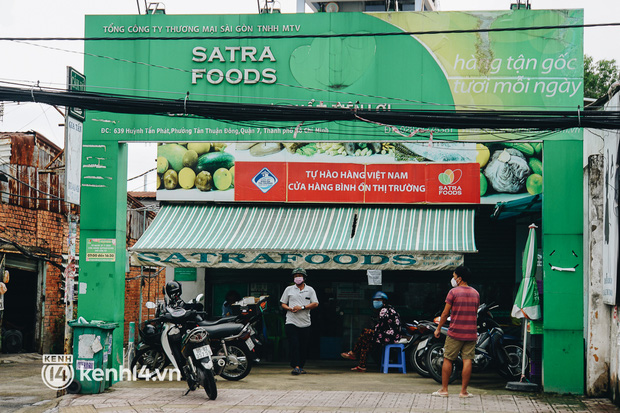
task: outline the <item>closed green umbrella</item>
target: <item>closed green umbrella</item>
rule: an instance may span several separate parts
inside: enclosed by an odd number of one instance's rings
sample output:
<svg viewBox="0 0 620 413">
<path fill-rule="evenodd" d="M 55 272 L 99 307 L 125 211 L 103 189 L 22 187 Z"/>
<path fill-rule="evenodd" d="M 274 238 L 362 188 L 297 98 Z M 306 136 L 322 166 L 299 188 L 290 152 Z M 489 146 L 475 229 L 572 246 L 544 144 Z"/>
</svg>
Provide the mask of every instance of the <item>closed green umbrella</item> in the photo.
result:
<svg viewBox="0 0 620 413">
<path fill-rule="evenodd" d="M 536 225 L 532 224 L 529 227 L 529 233 L 523 256 L 522 266 L 523 278 L 517 293 L 511 314 L 514 318 L 522 318 L 528 320 L 536 320 L 541 317 L 541 313 L 539 301 L 539 295 L 535 277 L 537 258 Z M 527 321 L 524 320 L 523 324 L 524 328 L 523 358 L 521 381 L 525 378 L 524 374 L 525 370 L 527 330 Z"/>
<path fill-rule="evenodd" d="M 541 316 L 538 290 L 535 278 L 535 274 L 537 259 L 536 225 L 532 224 L 529 227 L 529 234 L 523 256 L 522 269 L 523 278 L 517 293 L 511 314 L 514 318 L 524 318 L 530 320 L 538 320 Z"/>
</svg>

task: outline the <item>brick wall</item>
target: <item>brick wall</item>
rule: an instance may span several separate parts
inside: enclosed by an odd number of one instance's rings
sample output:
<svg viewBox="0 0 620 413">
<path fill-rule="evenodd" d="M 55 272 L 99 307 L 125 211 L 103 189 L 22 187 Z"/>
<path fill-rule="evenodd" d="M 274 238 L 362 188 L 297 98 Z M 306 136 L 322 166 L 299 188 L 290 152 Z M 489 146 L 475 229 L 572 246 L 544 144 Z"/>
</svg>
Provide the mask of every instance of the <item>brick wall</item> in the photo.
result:
<svg viewBox="0 0 620 413">
<path fill-rule="evenodd" d="M 63 214 L 47 211 L 25 208 L 16 205 L 0 204 L 0 238 L 15 243 L 42 258 L 58 264 L 62 264 L 62 254 L 67 254 L 67 247 L 66 243 L 68 230 L 67 219 Z M 63 294 L 60 289 L 61 277 L 61 270 L 48 262 L 46 266 L 46 281 L 43 304 L 44 308 L 42 321 L 43 329 L 41 348 L 43 352 L 62 349 L 64 329 L 64 309 Z M 41 318 L 41 313 L 36 316 Z"/>
<path fill-rule="evenodd" d="M 141 321 L 154 317 L 154 310 L 150 310 L 145 307 L 147 301 L 157 302 L 163 298 L 162 289 L 165 284 L 165 274 L 162 267 L 143 267 L 131 266 L 130 271 L 126 274 L 125 293 L 125 316 L 124 335 L 126 344 L 129 336 L 129 322 L 136 322 L 135 338 L 136 343 L 139 339 L 138 331 Z M 134 245 L 155 217 L 155 212 L 148 208 L 137 198 L 130 193 L 127 198 L 127 249 Z M 140 301 L 141 283 L 142 285 L 142 320 L 139 320 L 140 310 Z"/>
<path fill-rule="evenodd" d="M 67 241 L 68 233 L 67 215 L 46 210 L 28 208 L 18 204 L 0 203 L 0 246 L 5 245 L 5 251 L 20 253 L 10 242 L 14 242 L 25 249 L 34 253 L 39 257 L 59 265 L 63 264 L 62 255 L 68 253 Z M 42 317 L 40 311 L 37 315 L 41 320 L 43 330 L 39 349 L 44 353 L 56 352 L 61 353 L 63 349 L 65 306 L 63 299 L 65 293 L 60 289 L 62 278 L 62 271 L 47 261 Z M 162 289 L 165 284 L 165 274 L 161 268 L 146 268 L 141 271 L 140 267 L 132 266 L 126 276 L 125 309 L 125 343 L 128 338 L 129 322 L 136 322 L 136 329 L 139 329 L 140 284 L 142 279 L 142 321 L 154 316 L 153 310 L 149 313 L 144 304 L 148 301 L 156 302 L 163 298 Z M 128 227 L 127 247 L 132 246 L 155 216 L 153 211 L 146 212 L 139 210 L 144 206 L 137 200 L 128 195 Z M 76 254 L 79 254 L 79 224 L 76 245 Z M 80 212 L 75 207 L 73 213 Z M 136 341 L 139 338 L 136 331 Z"/>
<path fill-rule="evenodd" d="M 147 309 L 145 305 L 147 301 L 156 302 L 163 299 L 162 290 L 165 284 L 165 271 L 160 267 L 144 267 L 141 273 L 140 267 L 130 266 L 130 272 L 126 273 L 125 294 L 125 322 L 124 331 L 125 343 L 127 343 L 129 335 L 129 322 L 136 322 L 134 339 L 137 343 L 139 339 L 138 330 L 141 322 L 154 317 L 154 310 Z M 139 321 L 140 295 L 140 285 L 142 281 L 142 319 Z M 131 245 L 135 243 L 133 239 Z"/>
</svg>

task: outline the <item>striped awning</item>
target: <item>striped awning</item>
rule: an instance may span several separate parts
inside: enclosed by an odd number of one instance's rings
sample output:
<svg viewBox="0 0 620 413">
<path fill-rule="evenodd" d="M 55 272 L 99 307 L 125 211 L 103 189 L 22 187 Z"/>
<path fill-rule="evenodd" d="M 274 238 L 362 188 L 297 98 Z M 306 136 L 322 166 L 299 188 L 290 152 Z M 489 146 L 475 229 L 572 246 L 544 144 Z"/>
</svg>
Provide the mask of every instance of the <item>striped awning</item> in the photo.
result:
<svg viewBox="0 0 620 413">
<path fill-rule="evenodd" d="M 452 268 L 462 263 L 463 253 L 477 252 L 474 239 L 474 213 L 473 209 L 441 208 L 286 206 L 194 205 L 164 205 L 147 231 L 130 250 L 133 263 L 145 265 L 248 268 L 290 268 L 298 266 L 307 268 L 388 269 L 414 269 L 427 270 Z"/>
</svg>

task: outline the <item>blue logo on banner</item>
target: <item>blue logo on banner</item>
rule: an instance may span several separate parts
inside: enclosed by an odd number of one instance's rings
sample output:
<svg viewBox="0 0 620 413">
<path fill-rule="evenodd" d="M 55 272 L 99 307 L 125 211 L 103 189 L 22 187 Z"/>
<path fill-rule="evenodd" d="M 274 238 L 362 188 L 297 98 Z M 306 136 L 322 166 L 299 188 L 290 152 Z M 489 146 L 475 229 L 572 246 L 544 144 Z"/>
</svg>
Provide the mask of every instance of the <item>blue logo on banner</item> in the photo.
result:
<svg viewBox="0 0 620 413">
<path fill-rule="evenodd" d="M 252 178 L 252 182 L 264 193 L 268 192 L 278 181 L 277 177 L 270 171 L 266 168 L 263 168 L 257 175 Z"/>
</svg>

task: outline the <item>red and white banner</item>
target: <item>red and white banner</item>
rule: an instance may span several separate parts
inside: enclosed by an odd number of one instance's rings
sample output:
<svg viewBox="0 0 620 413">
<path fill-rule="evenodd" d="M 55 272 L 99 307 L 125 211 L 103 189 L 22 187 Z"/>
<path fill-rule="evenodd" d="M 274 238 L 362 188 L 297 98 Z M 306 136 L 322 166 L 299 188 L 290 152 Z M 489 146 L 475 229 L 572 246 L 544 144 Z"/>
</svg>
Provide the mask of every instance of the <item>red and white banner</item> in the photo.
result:
<svg viewBox="0 0 620 413">
<path fill-rule="evenodd" d="M 288 162 L 254 162 L 236 161 L 234 201 L 269 202 L 355 203 L 394 203 L 398 204 L 411 203 L 480 203 L 480 168 L 478 163 L 424 163 L 378 164 Z"/>
</svg>

